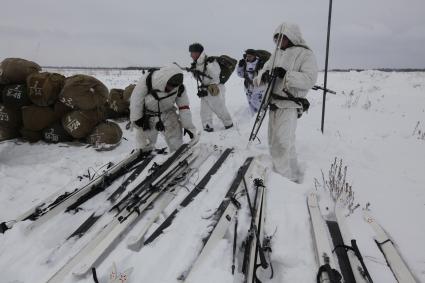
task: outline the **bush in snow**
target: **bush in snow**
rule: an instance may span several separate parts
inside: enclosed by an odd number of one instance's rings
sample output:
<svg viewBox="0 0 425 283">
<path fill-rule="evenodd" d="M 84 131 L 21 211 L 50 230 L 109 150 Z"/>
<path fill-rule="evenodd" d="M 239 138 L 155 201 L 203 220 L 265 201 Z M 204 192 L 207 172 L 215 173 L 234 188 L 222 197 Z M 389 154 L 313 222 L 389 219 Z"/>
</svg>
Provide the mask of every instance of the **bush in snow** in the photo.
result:
<svg viewBox="0 0 425 283">
<path fill-rule="evenodd" d="M 420 121 L 418 121 L 416 125 L 412 134 L 412 136 L 416 136 L 418 139 L 425 140 L 425 133 L 422 129 L 421 131 L 420 125 Z"/>
<path fill-rule="evenodd" d="M 339 159 L 335 157 L 335 158 L 331 165 L 327 177 L 322 169 L 322 180 L 320 181 L 315 178 L 314 180 L 316 189 L 321 188 L 325 190 L 325 192 L 329 193 L 330 197 L 334 204 L 338 203 L 341 204 L 347 208 L 350 214 L 352 214 L 356 208 L 357 208 L 361 205 L 355 203 L 354 193 L 352 189 L 352 185 L 346 180 L 347 172 L 347 166 L 343 165 L 342 158 L 338 160 Z"/>
</svg>

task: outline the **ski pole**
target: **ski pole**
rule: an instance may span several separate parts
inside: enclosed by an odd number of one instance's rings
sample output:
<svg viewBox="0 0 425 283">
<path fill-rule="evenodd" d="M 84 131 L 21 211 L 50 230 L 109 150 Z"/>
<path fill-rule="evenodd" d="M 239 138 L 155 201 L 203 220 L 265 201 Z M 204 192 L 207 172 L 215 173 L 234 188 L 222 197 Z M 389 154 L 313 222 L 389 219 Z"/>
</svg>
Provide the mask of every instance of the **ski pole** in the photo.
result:
<svg viewBox="0 0 425 283">
<path fill-rule="evenodd" d="M 235 216 L 234 234 L 233 247 L 232 265 L 232 275 L 234 275 L 235 267 L 235 258 L 236 254 L 237 236 L 238 218 L 238 211 L 237 209 Z"/>
</svg>

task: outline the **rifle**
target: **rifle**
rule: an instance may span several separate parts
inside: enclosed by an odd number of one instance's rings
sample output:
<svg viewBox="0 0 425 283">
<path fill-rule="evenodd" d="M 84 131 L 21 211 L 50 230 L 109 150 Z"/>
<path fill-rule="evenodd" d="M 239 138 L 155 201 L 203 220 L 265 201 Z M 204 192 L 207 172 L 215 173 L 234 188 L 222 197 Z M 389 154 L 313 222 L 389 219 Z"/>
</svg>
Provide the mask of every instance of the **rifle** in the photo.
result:
<svg viewBox="0 0 425 283">
<path fill-rule="evenodd" d="M 191 73 L 196 77 L 198 77 L 202 76 L 207 78 L 212 79 L 212 77 L 201 71 L 197 70 L 193 68 L 185 67 L 180 66 L 178 63 L 174 62 L 172 63 L 174 64 L 180 68 L 180 69 Z"/>
<path fill-rule="evenodd" d="M 323 87 L 316 85 L 311 88 L 314 90 L 327 90 L 325 91 L 332 94 L 336 94 L 336 92 L 326 88 L 326 89 Z"/>
</svg>

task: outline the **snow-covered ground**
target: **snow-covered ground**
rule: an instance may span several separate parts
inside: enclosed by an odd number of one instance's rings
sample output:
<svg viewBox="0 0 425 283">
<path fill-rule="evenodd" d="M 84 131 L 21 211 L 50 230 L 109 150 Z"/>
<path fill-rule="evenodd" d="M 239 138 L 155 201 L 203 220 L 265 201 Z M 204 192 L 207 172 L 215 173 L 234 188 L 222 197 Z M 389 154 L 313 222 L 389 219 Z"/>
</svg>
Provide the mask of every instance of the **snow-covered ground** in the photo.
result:
<svg viewBox="0 0 425 283">
<path fill-rule="evenodd" d="M 295 184 L 272 172 L 268 181 L 266 233 L 274 235 L 272 242 L 273 252 L 271 256 L 275 273 L 271 282 L 314 282 L 317 270 L 306 201 L 306 194 L 314 188 L 314 178 L 321 180 L 321 169 L 326 175 L 335 157 L 340 158 L 348 168 L 348 181 L 352 185 L 356 200 L 363 208 L 369 201 L 372 212 L 391 235 L 419 281 L 425 281 L 425 227 L 423 217 L 425 213 L 425 118 L 425 73 L 389 73 L 375 71 L 330 73 L 328 87 L 337 91 L 336 95 L 328 94 L 326 106 L 326 121 L 324 135 L 320 130 L 322 103 L 321 92 L 311 91 L 308 97 L 311 103 L 310 111 L 298 120 L 297 149 L 300 163 L 304 171 L 303 184 Z M 112 262 L 116 262 L 118 270 L 135 267 L 129 282 L 174 282 L 191 261 L 208 222 L 205 218 L 217 207 L 237 169 L 248 155 L 258 155 L 265 165 L 269 164 L 266 133 L 267 119 L 260 132 L 261 143 L 253 145 L 248 152 L 246 146 L 253 119 L 249 114 L 241 80 L 234 75 L 227 84 L 226 100 L 237 127 L 225 131 L 217 119 L 214 127 L 220 131 L 212 133 L 202 133 L 201 142 L 226 147 L 235 147 L 235 152 L 211 181 L 206 192 L 201 193 L 191 206 L 181 212 L 167 232 L 150 245 L 137 252 L 126 249 L 126 237 L 119 243 L 98 266 L 98 274 L 101 282 L 106 282 L 106 273 Z M 88 182 L 87 178 L 77 179 L 89 170 L 93 173 L 109 161 L 119 161 L 135 147 L 134 133 L 124 130 L 124 138 L 120 146 L 110 152 L 99 152 L 82 145 L 49 145 L 42 142 L 31 144 L 14 141 L 0 143 L 0 222 L 12 219 L 55 192 L 73 189 Z M 90 214 L 90 209 L 103 205 L 104 193 L 84 205 L 87 210 L 74 215 L 62 213 L 28 232 L 29 221 L 18 223 L 10 230 L 0 236 L 0 282 L 44 283 L 87 239 L 62 245 L 66 237 Z M 375 282 L 396 282 L 372 239 L 373 231 L 362 219 L 361 207 L 346 219 Z M 200 282 L 241 282 L 240 276 L 231 276 L 232 244 L 233 238 L 226 234 L 206 263 L 194 277 Z M 141 71 L 94 71 L 77 71 L 95 76 L 111 88 L 122 88 L 139 79 Z M 191 101 L 191 106 L 195 124 L 200 130 L 199 100 L 195 94 L 195 82 L 189 77 L 185 78 Z M 239 227 L 241 238 L 248 228 L 246 224 Z M 205 166 L 200 169 L 198 178 L 209 169 Z M 125 237 L 131 236 L 137 231 L 137 224 Z M 60 70 L 66 75 L 74 74 L 75 70 Z M 78 282 L 93 282 L 89 275 Z M 71 274 L 65 282 L 76 282 Z M 242 219 L 248 217 L 246 208 L 242 213 Z M 186 191 L 182 189 L 177 198 L 182 198 Z M 327 193 L 320 191 L 323 199 Z M 161 139 L 159 147 L 165 144 Z"/>
</svg>

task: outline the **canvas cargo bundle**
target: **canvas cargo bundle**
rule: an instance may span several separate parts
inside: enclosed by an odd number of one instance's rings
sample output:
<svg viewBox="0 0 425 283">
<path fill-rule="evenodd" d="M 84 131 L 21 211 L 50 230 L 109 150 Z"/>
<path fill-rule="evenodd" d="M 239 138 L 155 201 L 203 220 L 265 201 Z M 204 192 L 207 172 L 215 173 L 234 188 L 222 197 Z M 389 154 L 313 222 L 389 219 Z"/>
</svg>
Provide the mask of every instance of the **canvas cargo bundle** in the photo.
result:
<svg viewBox="0 0 425 283">
<path fill-rule="evenodd" d="M 69 135 L 63 127 L 61 122 L 57 121 L 52 125 L 46 128 L 42 131 L 42 134 L 43 140 L 49 143 L 67 142 L 73 140 L 72 136 Z"/>
<path fill-rule="evenodd" d="M 79 110 L 73 111 L 65 115 L 62 119 L 62 124 L 64 128 L 67 132 L 69 134 L 74 138 L 78 139 L 87 137 L 94 129 L 97 124 L 105 118 L 102 112 L 96 109 L 92 110 Z"/>
<path fill-rule="evenodd" d="M 19 131 L 23 139 L 31 143 L 34 143 L 39 141 L 42 140 L 42 132 L 40 131 L 35 131 L 29 130 L 25 128 L 21 128 Z"/>
<path fill-rule="evenodd" d="M 27 78 L 30 74 L 35 73 L 41 71 L 41 67 L 34 62 L 23 59 L 17 58 L 7 58 L 2 61 L 0 65 L 0 83 L 5 84 L 20 84 L 25 83 Z"/>
<path fill-rule="evenodd" d="M 18 130 L 22 124 L 22 115 L 20 110 L 14 109 L 9 108 L 2 104 L 0 104 L 0 127 L 5 128 L 9 128 L 11 129 Z"/>
<path fill-rule="evenodd" d="M 96 149 L 100 150 L 104 150 L 111 149 L 115 147 L 120 143 L 122 136 L 122 131 L 118 124 L 108 121 L 106 121 L 99 124 L 94 130 L 87 138 L 87 143 L 92 144 Z"/>
<path fill-rule="evenodd" d="M 9 140 L 9 139 L 13 139 L 19 136 L 19 132 L 17 128 L 15 128 L 3 127 L 1 124 L 0 127 L 0 141 Z"/>
<path fill-rule="evenodd" d="M 98 108 L 103 108 L 107 100 L 108 94 L 108 88 L 101 82 L 95 78 L 91 76 L 83 75 L 76 75 L 71 77 L 66 78 L 64 86 L 59 96 L 59 100 L 68 106 L 76 110 L 89 110 Z"/>
<path fill-rule="evenodd" d="M 31 105 L 31 101 L 28 96 L 27 87 L 25 84 L 15 84 L 11 85 L 8 85 L 4 87 L 2 94 L 2 99 L 4 104 L 8 107 L 17 109 L 27 105 Z"/>
<path fill-rule="evenodd" d="M 131 95 L 136 85 L 137 84 L 131 84 L 125 88 L 124 91 L 123 95 L 124 99 L 124 100 L 129 102 L 131 97 Z"/>
<path fill-rule="evenodd" d="M 62 118 L 64 116 L 68 113 L 73 111 L 74 110 L 70 107 L 59 101 L 57 101 L 54 106 L 54 111 L 56 115 L 58 118 Z"/>
<path fill-rule="evenodd" d="M 32 105 L 30 106 L 26 106 L 22 108 L 22 115 L 23 125 L 25 129 L 33 131 L 40 131 L 49 126 L 58 119 L 54 111 L 51 107 L 45 107 Z"/>
<path fill-rule="evenodd" d="M 44 73 L 34 73 L 30 75 L 27 79 L 28 95 L 31 101 L 35 104 L 41 106 L 48 106 L 54 104 L 58 98 L 59 94 L 64 86 L 65 76 L 55 73 L 42 72 Z"/>
<path fill-rule="evenodd" d="M 119 115 L 122 116 L 127 115 L 129 112 L 129 101 L 124 99 L 124 90 L 120 89 L 111 89 L 108 99 L 108 107 Z"/>
</svg>

